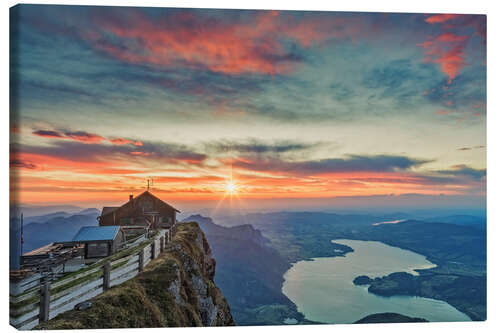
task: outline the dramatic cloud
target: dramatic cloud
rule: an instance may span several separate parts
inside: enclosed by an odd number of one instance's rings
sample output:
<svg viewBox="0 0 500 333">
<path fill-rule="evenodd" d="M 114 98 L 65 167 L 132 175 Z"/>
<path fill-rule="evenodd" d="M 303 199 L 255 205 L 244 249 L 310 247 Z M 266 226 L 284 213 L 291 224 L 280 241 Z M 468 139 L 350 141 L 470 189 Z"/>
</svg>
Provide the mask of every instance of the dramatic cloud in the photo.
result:
<svg viewBox="0 0 500 333">
<path fill-rule="evenodd" d="M 84 143 L 101 143 L 104 141 L 108 141 L 114 145 L 124 145 L 143 146 L 143 142 L 138 140 L 134 140 L 122 138 L 106 138 L 100 135 L 96 134 L 89 133 L 84 131 L 66 131 L 44 130 L 37 130 L 32 132 L 32 134 L 46 138 L 55 139 L 69 139 Z"/>
<path fill-rule="evenodd" d="M 10 167 L 15 168 L 20 168 L 33 169 L 31 170 L 38 168 L 34 164 L 16 159 L 11 159 L 10 162 Z"/>
<path fill-rule="evenodd" d="M 466 151 L 478 149 L 482 149 L 486 147 L 483 145 L 478 145 L 480 146 L 468 147 L 462 147 L 457 149 L 457 150 L 462 151 Z"/>
<path fill-rule="evenodd" d="M 425 42 L 417 45 L 427 50 L 425 51 L 426 57 L 423 61 L 432 62 L 440 65 L 442 72 L 448 76 L 448 84 L 450 84 L 457 76 L 465 65 L 465 50 L 469 37 L 456 35 L 452 33 L 445 33 L 432 38 Z"/>
<path fill-rule="evenodd" d="M 72 170 L 72 172 L 79 172 L 96 174 L 120 174 L 140 172 L 147 166 L 151 168 L 173 165 L 182 165 L 186 164 L 199 165 L 206 159 L 205 155 L 192 151 L 184 145 L 153 142 L 143 142 L 143 146 L 127 145 L 105 145 L 97 143 L 76 141 L 56 141 L 52 146 L 11 145 L 11 149 L 14 153 L 12 160 L 20 160 L 25 161 L 26 165 L 33 164 L 41 167 L 45 170 Z"/>
<path fill-rule="evenodd" d="M 380 196 L 409 194 L 484 195 L 486 183 L 484 154 L 474 145 L 485 145 L 486 85 L 486 18 L 482 15 L 321 12 L 21 5 L 12 9 L 17 20 L 10 31 L 17 60 L 12 72 L 11 95 L 13 119 L 23 133 L 10 138 L 18 146 L 11 155 L 11 170 L 18 179 L 15 185 L 23 202 L 91 202 L 96 205 L 126 198 L 129 193 L 144 190 L 147 178 L 154 177 L 158 193 L 164 193 L 166 199 L 219 201 L 225 194 L 227 180 L 234 176 L 240 199 L 276 199 L 298 198 L 313 201 L 321 197 L 326 208 L 332 196 Z M 443 165 L 460 165 L 443 171 Z"/>
<path fill-rule="evenodd" d="M 34 131 L 33 134 L 39 136 L 47 138 L 64 138 L 64 135 L 56 131 L 46 130 L 36 130 L 38 131 Z"/>
<path fill-rule="evenodd" d="M 175 144 L 148 142 L 144 142 L 142 146 L 138 147 L 127 145 L 114 146 L 91 143 L 65 142 L 58 142 L 51 146 L 21 146 L 19 151 L 24 152 L 63 158 L 75 161 L 93 161 L 111 159 L 118 156 L 125 157 L 135 152 L 140 152 L 144 155 L 152 156 L 152 159 L 174 161 L 190 161 L 199 162 L 205 160 L 205 155 L 196 153 L 191 151 L 186 147 L 181 145 Z"/>
<path fill-rule="evenodd" d="M 143 143 L 140 141 L 135 141 L 127 139 L 121 138 L 115 138 L 113 139 L 109 139 L 110 142 L 115 145 L 122 145 L 129 144 L 137 146 L 143 146 Z"/>
<path fill-rule="evenodd" d="M 86 143 L 98 143 L 102 142 L 105 138 L 99 135 L 85 132 L 84 131 L 68 132 L 63 133 L 58 131 L 50 130 L 37 130 L 31 133 L 35 135 L 46 138 L 59 139 L 70 139 Z"/>
<path fill-rule="evenodd" d="M 476 180 L 479 180 L 483 179 L 486 175 L 486 169 L 477 169 L 471 168 L 465 165 L 456 165 L 450 170 L 444 170 L 438 171 L 439 173 L 447 175 L 458 176 L 464 176 L 469 177 Z"/>
<path fill-rule="evenodd" d="M 70 138 L 74 140 L 86 143 L 99 143 L 103 141 L 104 137 L 100 136 L 100 135 L 88 133 L 83 131 L 79 131 L 75 132 L 68 132 L 64 133 L 66 137 Z"/>
<path fill-rule="evenodd" d="M 276 158 L 248 159 L 238 160 L 233 163 L 233 166 L 256 171 L 271 171 L 277 174 L 321 174 L 338 173 L 361 172 L 390 172 L 410 169 L 431 161 L 427 160 L 415 159 L 403 156 L 378 155 L 372 156 L 352 155 L 345 158 L 336 158 L 305 161 L 289 161 Z"/>
<path fill-rule="evenodd" d="M 284 140 L 271 143 L 264 142 L 254 139 L 250 139 L 245 141 L 240 141 L 222 140 L 206 144 L 207 149 L 216 153 L 233 152 L 243 154 L 251 153 L 260 154 L 273 153 L 277 154 L 282 153 L 302 151 L 307 150 L 321 146 L 324 143 L 306 143 L 294 141 L 284 141 Z"/>
<path fill-rule="evenodd" d="M 443 23 L 445 22 L 456 18 L 460 16 L 459 15 L 453 14 L 436 14 L 438 15 L 433 15 L 425 19 L 426 22 L 432 24 L 439 23 Z"/>
<path fill-rule="evenodd" d="M 148 17 L 143 11 L 129 9 L 124 13 L 118 14 L 108 13 L 99 15 L 97 12 L 93 17 L 96 26 L 101 27 L 104 31 L 96 30 L 82 33 L 83 38 L 95 48 L 123 62 L 137 64 L 148 64 L 166 67 L 184 67 L 206 69 L 215 72 L 230 74 L 255 73 L 272 75 L 290 72 L 295 64 L 301 60 L 300 56 L 290 50 L 286 43 L 293 42 L 305 49 L 329 39 L 350 38 L 361 35 L 363 21 L 346 18 L 333 18 L 318 14 L 308 14 L 304 17 L 296 17 L 288 13 L 275 11 L 261 11 L 242 16 L 238 19 L 228 19 L 224 20 L 219 17 L 199 15 L 194 11 L 174 11 L 175 15 L 169 14 Z"/>
<path fill-rule="evenodd" d="M 416 44 L 426 50 L 425 51 L 426 56 L 424 61 L 439 64 L 443 73 L 447 75 L 449 85 L 458 76 L 466 64 L 466 48 L 472 36 L 471 34 L 457 34 L 457 30 L 463 31 L 463 28 L 472 27 L 475 35 L 479 35 L 481 39 L 485 42 L 486 34 L 486 24 L 485 16 L 479 15 L 466 15 L 444 14 L 429 16 L 425 21 L 430 24 L 440 24 L 445 31 L 438 35 L 430 36 L 426 42 Z"/>
</svg>

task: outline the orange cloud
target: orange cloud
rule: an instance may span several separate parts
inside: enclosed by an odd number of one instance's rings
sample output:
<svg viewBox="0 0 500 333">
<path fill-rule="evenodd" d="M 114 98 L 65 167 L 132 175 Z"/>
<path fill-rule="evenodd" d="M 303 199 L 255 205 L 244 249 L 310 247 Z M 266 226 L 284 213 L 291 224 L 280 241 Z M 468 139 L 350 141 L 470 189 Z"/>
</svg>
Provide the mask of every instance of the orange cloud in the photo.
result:
<svg viewBox="0 0 500 333">
<path fill-rule="evenodd" d="M 141 141 L 122 138 L 106 138 L 100 135 L 86 132 L 84 131 L 67 131 L 63 132 L 52 130 L 37 130 L 32 132 L 32 134 L 42 137 L 52 139 L 70 139 L 81 142 L 86 143 L 100 143 L 107 140 L 108 141 L 115 145 L 123 145 L 130 144 L 138 147 L 143 146 L 143 142 Z"/>
<path fill-rule="evenodd" d="M 441 23 L 448 22 L 446 21 L 452 20 L 460 16 L 456 14 L 435 14 L 437 15 L 433 15 L 425 19 L 426 22 L 430 24 Z"/>
<path fill-rule="evenodd" d="M 22 168 L 29 169 L 34 170 L 32 169 L 37 169 L 37 166 L 34 164 L 30 162 L 23 161 L 18 159 L 11 159 L 10 162 L 10 167 L 13 168 Z"/>
<path fill-rule="evenodd" d="M 431 36 L 425 43 L 416 44 L 425 49 L 426 56 L 424 61 L 439 64 L 443 73 L 448 75 L 448 85 L 458 76 L 465 65 L 465 49 L 472 36 L 479 36 L 484 44 L 486 43 L 486 15 L 469 15 L 447 14 L 438 14 L 427 17 L 425 21 L 430 24 L 440 24 L 444 32 L 437 36 Z M 464 28 L 472 28 L 476 31 L 470 35 L 458 35 L 456 31 L 463 33 Z"/>
<path fill-rule="evenodd" d="M 76 167 L 80 167 L 85 164 L 100 167 L 103 165 L 99 163 L 87 163 L 79 161 L 75 161 L 68 159 L 37 154 L 23 153 L 19 153 L 15 155 L 19 160 L 28 161 L 33 164 L 39 165 L 43 170 L 52 169 L 71 169 Z"/>
<path fill-rule="evenodd" d="M 273 75 L 290 72 L 299 59 L 285 48 L 285 42 L 291 40 L 305 47 L 310 47 L 314 44 L 332 38 L 347 38 L 358 34 L 363 30 L 358 24 L 346 24 L 348 19 L 344 18 L 333 19 L 319 15 L 309 16 L 301 19 L 276 11 L 261 11 L 246 19 L 230 22 L 200 16 L 190 12 L 176 13 L 160 19 L 154 19 L 139 11 L 134 11 L 126 26 L 118 19 L 95 17 L 95 24 L 103 29 L 102 33 L 94 31 L 83 33 L 83 37 L 95 48 L 119 60 L 130 63 L 189 67 L 197 69 L 203 68 L 228 74 L 256 73 Z"/>
<path fill-rule="evenodd" d="M 444 33 L 435 37 L 431 37 L 427 42 L 416 44 L 424 49 L 425 49 L 425 57 L 424 61 L 439 64 L 442 72 L 448 76 L 448 84 L 459 75 L 460 72 L 465 65 L 465 49 L 469 36 L 462 36 L 451 33 Z"/>
<path fill-rule="evenodd" d="M 56 131 L 48 130 L 38 130 L 31 132 L 35 135 L 46 138 L 65 138 L 63 134 Z"/>
<path fill-rule="evenodd" d="M 70 139 L 81 142 L 86 143 L 99 143 L 106 139 L 100 135 L 89 133 L 83 131 L 67 132 L 63 133 L 58 131 L 52 130 L 37 130 L 32 132 L 32 134 L 42 137 L 46 138 L 57 139 Z"/>
<path fill-rule="evenodd" d="M 85 143 L 99 143 L 106 139 L 105 138 L 99 135 L 85 132 L 83 131 L 78 131 L 76 132 L 67 132 L 65 133 L 66 137 L 71 138 L 71 139 Z"/>
<path fill-rule="evenodd" d="M 427 176 L 411 172 L 372 172 L 330 173 L 312 177 L 307 175 L 298 177 L 280 175 L 279 170 L 254 174 L 235 168 L 232 180 L 238 184 L 238 198 L 325 198 L 335 196 L 362 196 L 412 193 L 429 194 L 459 194 L 473 186 L 480 186 L 480 183 L 449 175 Z M 23 171 L 22 175 L 12 183 L 12 191 L 20 193 L 25 202 L 61 202 L 70 201 L 77 202 L 94 201 L 100 204 L 112 200 L 122 201 L 131 193 L 137 193 L 143 190 L 144 177 L 131 174 L 124 175 L 114 172 L 107 177 L 107 170 L 116 170 L 116 164 L 112 165 L 105 163 L 90 163 L 80 167 L 88 172 L 92 172 L 93 178 L 82 179 L 79 170 L 71 170 L 71 162 L 55 159 L 48 161 L 36 156 L 22 156 L 23 159 L 29 159 L 44 166 L 43 171 L 51 171 L 50 174 L 29 170 Z M 212 170 L 214 174 L 205 174 L 184 172 L 185 176 L 155 177 L 154 192 L 173 200 L 220 200 L 225 192 L 225 185 L 228 179 L 223 170 Z M 52 163 L 58 164 L 58 169 L 46 167 Z M 470 170 L 462 168 L 458 172 L 471 172 Z M 58 173 L 53 171 L 63 171 Z"/>
<path fill-rule="evenodd" d="M 129 153 L 132 155 L 137 156 L 148 156 L 152 154 L 148 152 L 137 151 L 133 151 Z"/>
<path fill-rule="evenodd" d="M 107 160 L 105 159 L 101 161 L 91 160 L 75 160 L 70 157 L 66 158 L 32 153 L 20 153 L 11 154 L 11 164 L 14 160 L 16 163 L 15 167 L 19 167 L 21 164 L 25 165 L 34 166 L 27 169 L 32 169 L 37 172 L 44 171 L 61 171 L 70 172 L 76 174 L 80 173 L 93 175 L 106 174 L 114 174 L 137 173 L 134 169 L 126 169 L 131 166 L 124 162 L 119 162 Z"/>
<path fill-rule="evenodd" d="M 469 37 L 468 36 L 464 36 L 456 35 L 452 33 L 444 33 L 435 38 L 435 41 L 444 42 L 462 42 L 466 41 Z"/>
<path fill-rule="evenodd" d="M 122 145 L 129 144 L 137 146 L 143 146 L 143 144 L 141 141 L 137 141 L 121 138 L 117 138 L 113 139 L 109 139 L 110 142 L 115 145 Z"/>
</svg>

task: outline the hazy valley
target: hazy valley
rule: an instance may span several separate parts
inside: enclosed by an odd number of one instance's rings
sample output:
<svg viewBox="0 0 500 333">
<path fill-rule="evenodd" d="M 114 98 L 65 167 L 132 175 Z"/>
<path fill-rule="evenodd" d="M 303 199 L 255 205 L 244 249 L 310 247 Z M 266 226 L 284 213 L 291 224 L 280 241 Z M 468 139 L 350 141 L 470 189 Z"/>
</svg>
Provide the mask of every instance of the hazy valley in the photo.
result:
<svg viewBox="0 0 500 333">
<path fill-rule="evenodd" d="M 247 214 L 238 219 L 233 218 L 216 221 L 200 215 L 188 216 L 184 221 L 196 221 L 204 232 L 217 262 L 217 270 L 214 280 L 226 297 L 237 325 L 244 325 L 296 323 L 314 323 L 297 310 L 297 306 L 282 292 L 283 276 L 295 262 L 315 258 L 345 256 L 354 250 L 348 246 L 331 242 L 332 239 L 345 239 L 377 241 L 423 255 L 438 267 L 420 271 L 420 276 L 410 276 L 400 273 L 367 280 L 363 284 L 369 285 L 368 292 L 383 296 L 404 295 L 421 296 L 445 301 L 467 314 L 472 320 L 485 320 L 486 277 L 485 219 L 473 216 L 448 216 L 406 221 L 398 223 L 384 223 L 390 219 L 403 217 L 402 213 L 381 216 L 306 212 L 280 212 L 276 213 Z M 97 210 L 90 209 L 74 214 L 60 212 L 25 218 L 25 252 L 49 242 L 70 239 L 82 225 L 96 225 Z"/>
</svg>

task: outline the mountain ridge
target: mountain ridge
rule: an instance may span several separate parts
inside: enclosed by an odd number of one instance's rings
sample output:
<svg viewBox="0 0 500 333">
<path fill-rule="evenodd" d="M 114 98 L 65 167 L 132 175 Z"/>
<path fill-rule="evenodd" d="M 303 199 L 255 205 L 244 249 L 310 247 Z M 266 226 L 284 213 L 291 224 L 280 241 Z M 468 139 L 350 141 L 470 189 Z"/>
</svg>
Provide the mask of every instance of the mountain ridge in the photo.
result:
<svg viewBox="0 0 500 333">
<path fill-rule="evenodd" d="M 71 240 L 81 227 L 88 226 L 97 226 L 98 224 L 97 217 L 99 213 L 93 212 L 94 213 L 84 215 L 80 214 L 72 215 L 67 215 L 63 214 L 52 217 L 47 220 L 40 222 L 32 222 L 24 225 L 23 236 L 24 241 L 23 248 L 23 252 L 27 252 L 53 242 L 62 241 L 67 241 Z"/>
</svg>

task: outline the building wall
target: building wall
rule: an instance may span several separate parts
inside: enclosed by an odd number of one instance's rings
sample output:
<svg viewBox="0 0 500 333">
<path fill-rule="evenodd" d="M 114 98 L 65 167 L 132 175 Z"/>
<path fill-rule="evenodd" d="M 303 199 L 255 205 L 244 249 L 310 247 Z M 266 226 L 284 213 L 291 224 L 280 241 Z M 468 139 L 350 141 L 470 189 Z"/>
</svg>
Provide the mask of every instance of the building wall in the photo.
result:
<svg viewBox="0 0 500 333">
<path fill-rule="evenodd" d="M 120 229 L 118 233 L 113 242 L 112 247 L 112 251 L 113 253 L 117 252 L 120 248 L 122 244 L 125 240 L 125 238 L 123 230 Z"/>
<path fill-rule="evenodd" d="M 98 242 L 88 242 L 85 244 L 86 248 L 86 253 L 85 257 L 88 258 L 99 258 L 108 256 L 112 253 L 110 253 L 111 245 L 111 241 L 100 241 Z"/>
</svg>

